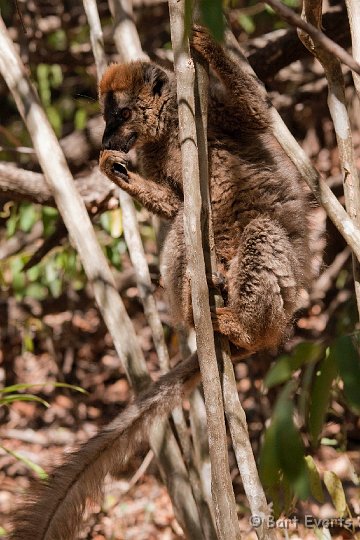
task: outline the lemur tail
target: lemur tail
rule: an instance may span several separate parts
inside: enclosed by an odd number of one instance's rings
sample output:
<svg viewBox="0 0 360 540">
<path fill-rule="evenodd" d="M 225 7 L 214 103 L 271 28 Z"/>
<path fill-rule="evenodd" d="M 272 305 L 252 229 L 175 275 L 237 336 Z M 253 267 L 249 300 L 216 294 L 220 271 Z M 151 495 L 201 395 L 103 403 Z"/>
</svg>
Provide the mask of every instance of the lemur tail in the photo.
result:
<svg viewBox="0 0 360 540">
<path fill-rule="evenodd" d="M 106 475 L 119 472 L 147 436 L 153 420 L 166 417 L 198 383 L 200 376 L 197 354 L 196 352 L 154 383 L 105 428 L 69 456 L 64 464 L 55 469 L 47 482 L 41 483 L 29 494 L 27 502 L 15 514 L 13 521 L 13 529 L 8 540 L 73 540 L 76 536 L 88 500 L 97 501 L 101 498 L 103 481 Z"/>
</svg>

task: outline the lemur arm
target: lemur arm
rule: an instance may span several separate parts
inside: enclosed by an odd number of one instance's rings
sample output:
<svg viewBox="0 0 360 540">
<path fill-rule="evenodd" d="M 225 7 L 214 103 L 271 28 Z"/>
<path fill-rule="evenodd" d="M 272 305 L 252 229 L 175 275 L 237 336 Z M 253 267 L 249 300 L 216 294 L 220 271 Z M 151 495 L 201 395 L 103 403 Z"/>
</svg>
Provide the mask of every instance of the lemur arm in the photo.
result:
<svg viewBox="0 0 360 540">
<path fill-rule="evenodd" d="M 221 45 L 213 39 L 207 30 L 203 27 L 195 25 L 192 32 L 191 45 L 209 64 L 225 87 L 228 95 L 231 100 L 231 106 L 232 114 L 239 119 L 244 127 L 249 127 L 259 129 L 263 129 L 269 127 L 269 116 L 268 111 L 269 107 L 259 89 L 259 83 L 256 79 L 256 76 L 249 73 L 243 69 L 240 62 L 236 62 L 229 56 Z"/>
<path fill-rule="evenodd" d="M 126 155 L 121 152 L 110 150 L 104 150 L 100 156 L 99 165 L 102 172 L 113 182 L 137 200 L 146 208 L 151 212 L 166 219 L 174 219 L 182 202 L 179 195 L 168 186 L 144 178 L 138 174 L 126 170 Z"/>
</svg>

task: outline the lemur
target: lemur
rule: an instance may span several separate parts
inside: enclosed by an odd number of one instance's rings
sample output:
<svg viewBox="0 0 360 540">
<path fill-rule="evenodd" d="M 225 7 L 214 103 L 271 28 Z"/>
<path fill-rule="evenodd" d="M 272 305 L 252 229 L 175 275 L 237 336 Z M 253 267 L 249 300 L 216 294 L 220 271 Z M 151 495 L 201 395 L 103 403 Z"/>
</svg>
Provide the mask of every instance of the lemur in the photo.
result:
<svg viewBox="0 0 360 540">
<path fill-rule="evenodd" d="M 209 181 L 215 244 L 220 274 L 224 275 L 226 287 L 226 305 L 213 310 L 214 329 L 228 337 L 233 344 L 249 353 L 279 345 L 285 338 L 299 304 L 300 291 L 308 286 L 309 276 L 308 203 L 297 170 L 272 134 L 268 106 L 259 89 L 257 81 L 228 56 L 222 46 L 213 40 L 203 28 L 195 27 L 191 45 L 209 64 L 218 80 L 218 84 L 210 85 L 208 129 Z M 114 64 L 109 66 L 99 85 L 99 95 L 106 124 L 99 167 L 108 177 L 152 212 L 170 221 L 170 229 L 163 248 L 161 270 L 174 320 L 191 325 L 192 315 L 189 278 L 186 271 L 186 254 L 183 229 L 183 198 L 175 75 L 150 62 L 137 61 L 127 64 Z M 102 482 L 106 474 L 118 471 L 146 437 L 152 421 L 159 416 L 166 416 L 199 381 L 199 368 L 197 358 L 194 354 L 158 380 L 111 423 L 70 456 L 65 463 L 54 471 L 48 483 L 40 486 L 31 504 L 20 510 L 15 517 L 11 540 L 70 540 L 75 537 L 88 498 L 100 498 Z M 143 175 L 127 171 L 127 154 L 135 146 Z"/>
</svg>

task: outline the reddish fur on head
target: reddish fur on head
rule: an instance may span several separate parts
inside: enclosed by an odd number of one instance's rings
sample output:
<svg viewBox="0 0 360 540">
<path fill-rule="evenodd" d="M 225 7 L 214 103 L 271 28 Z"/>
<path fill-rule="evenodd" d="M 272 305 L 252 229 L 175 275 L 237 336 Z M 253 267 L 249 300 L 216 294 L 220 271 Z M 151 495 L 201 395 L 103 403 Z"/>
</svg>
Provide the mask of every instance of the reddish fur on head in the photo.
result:
<svg viewBox="0 0 360 540">
<path fill-rule="evenodd" d="M 101 95 L 110 91 L 124 91 L 130 88 L 133 89 L 143 83 L 143 76 L 142 61 L 136 61 L 128 64 L 111 64 L 104 73 L 99 85 L 99 94 Z"/>
</svg>

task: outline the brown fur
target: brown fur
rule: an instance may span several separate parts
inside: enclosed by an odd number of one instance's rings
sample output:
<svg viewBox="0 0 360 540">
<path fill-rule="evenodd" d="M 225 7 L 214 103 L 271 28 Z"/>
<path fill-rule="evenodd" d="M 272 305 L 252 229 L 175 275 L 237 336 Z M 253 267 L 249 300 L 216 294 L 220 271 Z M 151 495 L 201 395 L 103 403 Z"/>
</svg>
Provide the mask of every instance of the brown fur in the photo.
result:
<svg viewBox="0 0 360 540">
<path fill-rule="evenodd" d="M 271 133 L 268 106 L 263 100 L 253 77 L 243 72 L 203 30 L 196 29 L 192 45 L 207 59 L 223 86 L 212 88 L 209 106 L 208 140 L 210 188 L 215 243 L 220 272 L 224 274 L 228 285 L 228 304 L 214 314 L 214 328 L 224 334 L 237 346 L 250 350 L 273 347 L 280 343 L 292 322 L 293 315 L 298 307 L 299 292 L 308 282 L 309 255 L 307 221 L 308 206 L 297 170 Z M 173 76 L 153 64 L 137 62 L 110 68 L 111 74 L 119 85 L 119 90 L 112 84 L 110 92 L 104 91 L 100 96 L 104 109 L 107 126 L 113 125 L 112 130 L 105 129 L 104 142 L 106 149 L 100 158 L 100 166 L 109 177 L 153 212 L 173 221 L 162 252 L 162 273 L 174 321 L 192 324 L 192 315 L 189 280 L 187 273 L 183 228 L 181 162 L 177 122 L 176 88 Z M 146 176 L 124 171 L 116 172 L 116 164 L 126 164 L 126 153 L 133 144 L 137 147 L 141 169 Z M 129 80 L 129 69 L 134 69 L 138 82 L 139 70 L 144 74 L 142 87 L 124 89 L 125 81 Z M 117 124 L 112 120 L 122 106 L 131 109 L 132 117 L 125 122 Z M 161 84 L 154 93 L 153 87 L 159 80 Z M 111 108 L 115 102 L 119 104 L 117 108 Z M 136 132 L 136 140 L 130 138 Z"/>
<path fill-rule="evenodd" d="M 219 45 L 215 44 L 201 28 L 194 32 L 193 45 L 208 61 L 222 84 L 220 90 L 214 87 L 210 95 L 208 142 L 211 198 L 216 249 L 220 272 L 225 275 L 227 283 L 227 299 L 225 307 L 214 312 L 214 328 L 230 338 L 232 342 L 249 352 L 278 345 L 284 337 L 297 308 L 300 289 L 307 286 L 309 259 L 307 221 L 308 206 L 300 184 L 298 173 L 271 133 L 267 105 L 260 96 L 256 81 L 230 60 Z M 163 250 L 162 271 L 174 319 L 192 324 L 192 316 L 189 281 L 187 274 L 183 227 L 183 200 L 175 82 L 173 76 L 152 63 L 136 62 L 131 64 L 110 66 L 99 86 L 106 124 L 103 141 L 105 147 L 100 160 L 101 169 L 118 185 L 137 199 L 152 212 L 172 221 Z M 117 419 L 70 457 L 32 497 L 33 502 L 17 514 L 11 540 L 72 540 L 75 536 L 88 498 L 99 499 L 104 476 L 120 469 L 147 435 L 151 423 L 158 415 L 165 416 L 197 382 L 199 377 L 197 358 L 191 357 L 153 385 L 143 396 L 139 396 Z M 135 144 L 144 176 L 126 171 L 126 153 Z M 131 110 L 131 117 L 124 120 L 121 115 L 124 109 Z"/>
</svg>

